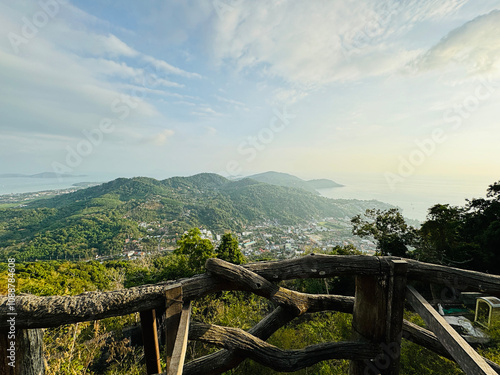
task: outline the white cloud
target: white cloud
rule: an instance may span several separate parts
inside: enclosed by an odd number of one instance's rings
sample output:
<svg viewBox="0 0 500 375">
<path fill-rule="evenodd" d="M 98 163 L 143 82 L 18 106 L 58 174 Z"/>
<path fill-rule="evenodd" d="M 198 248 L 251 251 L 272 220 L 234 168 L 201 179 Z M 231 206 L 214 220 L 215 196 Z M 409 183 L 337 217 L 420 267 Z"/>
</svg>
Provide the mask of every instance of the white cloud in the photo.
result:
<svg viewBox="0 0 500 375">
<path fill-rule="evenodd" d="M 199 117 L 204 118 L 218 117 L 223 116 L 223 114 L 216 111 L 210 107 L 206 105 L 199 105 L 195 110 L 191 112 L 191 114 Z"/>
<path fill-rule="evenodd" d="M 93 32 L 89 32 L 84 30 L 77 30 L 67 26 L 67 24 L 61 23 L 55 26 L 55 31 L 60 32 L 60 35 L 50 35 L 50 39 L 55 42 L 59 46 L 82 55 L 88 55 L 102 57 L 102 56 L 115 57 L 137 57 L 140 53 L 112 34 L 97 34 Z"/>
<path fill-rule="evenodd" d="M 464 4 L 465 0 L 423 0 L 418 2 L 402 3 L 395 0 L 382 3 L 370 1 L 363 2 L 318 0 L 313 2 L 280 1 L 264 6 L 257 2 L 243 2 L 225 14 L 215 26 L 213 43 L 214 59 L 221 65 L 229 63 L 237 70 L 243 72 L 254 69 L 259 69 L 262 75 L 284 79 L 288 82 L 297 85 L 299 90 L 321 87 L 332 82 L 356 80 L 362 77 L 379 76 L 396 72 L 415 56 L 415 52 L 394 41 L 394 36 L 399 35 L 418 22 L 430 19 L 435 19 L 454 12 Z"/>
<path fill-rule="evenodd" d="M 414 63 L 417 69 L 420 71 L 439 69 L 456 66 L 463 66 L 467 69 L 469 73 L 498 73 L 500 70 L 500 11 L 496 10 L 482 16 L 480 16 L 456 29 L 451 32 L 437 44 L 417 59 Z"/>
<path fill-rule="evenodd" d="M 161 146 L 165 145 L 168 141 L 175 133 L 174 131 L 169 129 L 165 129 L 151 138 L 150 139 L 150 140 L 153 144 L 157 146 Z"/>
<path fill-rule="evenodd" d="M 167 74 L 173 74 L 189 78 L 201 78 L 201 76 L 197 73 L 188 72 L 172 65 L 162 60 L 149 56 L 144 55 L 143 58 L 144 61 L 153 65 L 157 70 L 162 71 Z"/>
</svg>

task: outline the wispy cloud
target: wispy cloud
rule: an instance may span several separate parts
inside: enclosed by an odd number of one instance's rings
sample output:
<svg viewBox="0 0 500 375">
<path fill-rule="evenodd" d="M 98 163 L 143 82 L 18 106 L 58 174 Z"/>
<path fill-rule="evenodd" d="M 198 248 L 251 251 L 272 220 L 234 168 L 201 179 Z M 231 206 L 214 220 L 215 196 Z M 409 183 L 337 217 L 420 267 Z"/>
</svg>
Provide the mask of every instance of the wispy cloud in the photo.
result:
<svg viewBox="0 0 500 375">
<path fill-rule="evenodd" d="M 469 22 L 453 30 L 437 44 L 430 49 L 417 59 L 413 63 L 419 71 L 424 71 L 447 68 L 455 66 L 462 66 L 466 68 L 470 74 L 478 73 L 482 74 L 487 73 L 500 73 L 500 11 L 496 10 L 484 15 L 480 16 Z"/>
<path fill-rule="evenodd" d="M 369 76 L 378 76 L 396 72 L 417 54 L 392 38 L 406 31 L 418 22 L 442 17 L 455 12 L 464 4 L 466 0 L 428 1 L 411 2 L 389 1 L 382 3 L 369 1 L 353 2 L 333 2 L 325 0 L 318 0 L 313 3 L 285 2 L 276 2 L 265 8 L 254 2 L 243 2 L 226 14 L 215 27 L 214 46 L 214 57 L 219 63 L 232 62 L 235 69 L 243 72 L 257 68 L 264 74 L 271 77 L 279 77 L 291 83 L 300 85 L 300 89 L 317 88 L 333 82 L 351 81 Z"/>
<path fill-rule="evenodd" d="M 193 115 L 202 118 L 210 118 L 224 116 L 223 114 L 216 111 L 210 107 L 206 105 L 199 105 L 195 110 L 190 113 Z"/>
</svg>

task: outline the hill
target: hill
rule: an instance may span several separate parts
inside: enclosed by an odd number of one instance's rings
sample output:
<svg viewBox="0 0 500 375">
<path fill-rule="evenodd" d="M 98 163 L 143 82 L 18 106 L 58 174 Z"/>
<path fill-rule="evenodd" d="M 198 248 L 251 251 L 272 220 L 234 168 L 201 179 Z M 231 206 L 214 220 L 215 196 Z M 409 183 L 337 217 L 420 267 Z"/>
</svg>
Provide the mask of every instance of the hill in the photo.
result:
<svg viewBox="0 0 500 375">
<path fill-rule="evenodd" d="M 337 183 L 334 181 L 327 179 L 313 179 L 315 180 L 311 180 L 307 181 L 307 184 L 315 189 L 325 189 L 339 187 L 343 187 L 344 185 Z"/>
<path fill-rule="evenodd" d="M 263 173 L 254 175 L 247 177 L 254 180 L 274 185 L 286 187 L 303 189 L 304 190 L 317 195 L 319 194 L 315 189 L 338 187 L 343 186 L 333 181 L 325 179 L 307 181 L 299 178 L 295 176 L 285 173 L 270 171 Z"/>
<path fill-rule="evenodd" d="M 219 175 L 205 173 L 189 177 L 175 177 L 161 181 L 146 177 L 122 178 L 100 185 L 47 199 L 43 199 L 32 202 L 23 207 L 0 209 L 0 257 L 5 257 L 9 254 L 16 254 L 19 260 L 26 258 L 48 259 L 54 257 L 81 255 L 87 257 L 92 254 L 104 255 L 121 251 L 126 241 L 164 233 L 180 233 L 192 227 L 201 226 L 220 233 L 226 230 L 240 231 L 248 225 L 267 223 L 293 225 L 327 217 L 346 218 L 363 212 L 368 208 L 388 208 L 392 206 L 377 201 L 335 200 L 315 195 L 301 189 L 277 186 L 249 179 L 230 181 Z M 147 233 L 144 223 L 156 223 Z"/>
</svg>

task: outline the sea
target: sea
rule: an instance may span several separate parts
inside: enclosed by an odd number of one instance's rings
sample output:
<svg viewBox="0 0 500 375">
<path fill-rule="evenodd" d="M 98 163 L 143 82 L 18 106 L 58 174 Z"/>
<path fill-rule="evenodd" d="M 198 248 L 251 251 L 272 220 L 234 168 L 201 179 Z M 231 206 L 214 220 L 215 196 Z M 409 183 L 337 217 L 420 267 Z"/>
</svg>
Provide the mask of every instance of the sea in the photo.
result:
<svg viewBox="0 0 500 375">
<path fill-rule="evenodd" d="M 22 193 L 26 193 L 53 190 L 66 189 L 74 187 L 74 184 L 104 182 L 111 180 L 110 178 L 95 176 L 83 176 L 81 177 L 49 178 L 14 177 L 7 177 L 9 178 L 0 177 L 0 195 Z"/>
<path fill-rule="evenodd" d="M 466 199 L 485 198 L 488 186 L 498 180 L 485 177 L 475 178 L 467 178 L 414 177 L 408 178 L 403 182 L 391 187 L 383 175 L 351 176 L 337 176 L 331 179 L 346 186 L 319 190 L 320 194 L 326 197 L 338 199 L 378 200 L 399 207 L 406 218 L 417 220 L 421 222 L 425 221 L 429 209 L 436 204 L 449 204 L 455 206 L 463 206 L 467 203 Z"/>
<path fill-rule="evenodd" d="M 405 217 L 423 222 L 426 217 L 429 208 L 438 203 L 462 206 L 466 204 L 466 199 L 485 197 L 488 186 L 496 180 L 485 178 L 459 179 L 428 177 L 414 177 L 408 178 L 402 183 L 396 185 L 392 190 L 383 175 L 335 175 L 331 179 L 346 186 L 319 190 L 320 194 L 326 197 L 337 199 L 343 199 L 378 200 L 399 207 Z M 120 176 L 100 175 L 93 176 L 71 177 L 61 179 L 53 178 L 32 178 L 22 177 L 0 178 L 0 195 L 16 193 L 23 193 L 72 188 L 74 184 L 85 183 L 107 182 Z"/>
</svg>

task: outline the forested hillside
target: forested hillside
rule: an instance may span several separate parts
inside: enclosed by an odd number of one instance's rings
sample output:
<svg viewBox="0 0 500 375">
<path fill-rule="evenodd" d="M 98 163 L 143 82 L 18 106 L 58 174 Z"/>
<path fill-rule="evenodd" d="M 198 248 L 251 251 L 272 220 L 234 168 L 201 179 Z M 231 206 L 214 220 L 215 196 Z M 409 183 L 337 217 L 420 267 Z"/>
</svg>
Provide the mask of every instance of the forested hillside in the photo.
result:
<svg viewBox="0 0 500 375">
<path fill-rule="evenodd" d="M 363 212 L 368 208 L 390 208 L 387 204 L 375 201 L 335 200 L 318 196 L 303 190 L 272 185 L 249 179 L 230 181 L 216 174 L 200 174 L 190 177 L 176 177 L 160 181 L 150 178 L 140 177 L 129 179 L 121 178 L 107 183 L 48 199 L 38 200 L 17 208 L 0 208 L 0 259 L 14 254 L 20 260 L 86 257 L 116 253 L 122 249 L 127 239 L 136 239 L 146 236 L 146 230 L 138 224 L 156 222 L 169 233 L 182 233 L 190 228 L 202 226 L 221 233 L 227 230 L 240 231 L 248 225 L 271 222 L 282 225 L 292 225 L 326 217 L 346 218 Z"/>
</svg>

